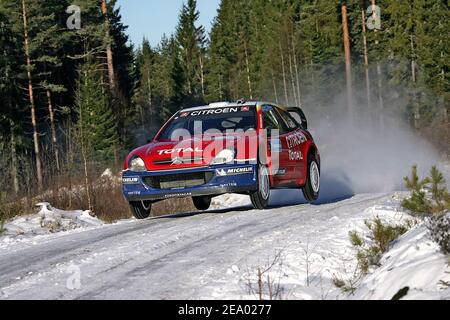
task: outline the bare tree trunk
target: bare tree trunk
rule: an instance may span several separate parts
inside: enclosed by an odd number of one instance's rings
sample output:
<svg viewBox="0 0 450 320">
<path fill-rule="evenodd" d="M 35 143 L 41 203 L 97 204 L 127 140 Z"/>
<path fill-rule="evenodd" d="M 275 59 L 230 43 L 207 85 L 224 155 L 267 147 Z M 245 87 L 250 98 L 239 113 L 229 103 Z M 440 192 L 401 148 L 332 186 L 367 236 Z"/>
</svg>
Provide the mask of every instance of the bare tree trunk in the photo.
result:
<svg viewBox="0 0 450 320">
<path fill-rule="evenodd" d="M 291 80 L 291 82 L 293 93 L 295 105 L 298 106 L 298 102 L 296 89 L 295 82 L 295 77 L 293 71 L 292 57 L 291 54 L 290 50 L 288 50 L 289 65 Z"/>
<path fill-rule="evenodd" d="M 15 131 L 14 133 L 15 126 L 14 122 L 11 118 L 10 121 L 10 130 L 11 138 L 10 136 L 11 142 L 11 174 L 13 182 L 14 191 L 16 195 L 20 192 L 19 187 L 18 172 L 17 165 L 18 161 L 17 160 L 16 140 Z M 11 108 L 13 104 L 11 95 L 10 97 L 9 95 L 8 98 L 9 105 Z M 6 69 L 6 79 L 9 79 L 9 71 L 10 70 Z M 4 50 L 4 56 L 6 57 L 7 55 L 6 50 Z"/>
<path fill-rule="evenodd" d="M 69 193 L 68 191 L 69 201 L 68 208 L 72 210 L 72 167 L 73 161 L 72 140 L 72 132 L 71 121 L 70 119 L 66 121 L 67 125 L 66 144 L 66 163 L 67 169 L 68 183 Z"/>
<path fill-rule="evenodd" d="M 441 96 L 440 101 L 440 107 L 442 108 L 443 116 L 442 114 L 444 122 L 448 123 L 448 115 L 447 108 L 445 102 L 445 100 L 443 96 Z M 442 67 L 441 72 L 441 80 L 443 84 L 445 81 L 445 71 Z M 444 56 L 444 52 L 441 51 L 441 57 L 443 60 Z M 447 126 L 447 130 L 449 130 L 450 129 L 449 126 Z"/>
<path fill-rule="evenodd" d="M 16 140 L 14 130 L 14 124 L 12 120 L 10 121 L 11 129 L 11 176 L 13 181 L 14 191 L 16 195 L 19 193 L 19 185 L 18 174 L 17 163 L 18 163 L 17 159 L 16 144 Z"/>
<path fill-rule="evenodd" d="M 296 76 L 297 88 L 298 106 L 301 106 L 302 104 L 302 96 L 300 86 L 299 70 L 298 65 L 295 47 L 294 34 L 292 37 L 292 44 L 293 54 L 294 64 Z"/>
<path fill-rule="evenodd" d="M 342 12 L 342 22 L 344 38 L 345 60 L 346 68 L 346 72 L 347 94 L 348 110 L 351 118 L 353 118 L 353 95 L 352 84 L 351 63 L 351 59 L 350 44 L 348 27 L 347 10 L 347 6 L 346 1 L 343 1 L 341 6 Z"/>
<path fill-rule="evenodd" d="M 116 82 L 114 69 L 113 56 L 111 44 L 112 40 L 110 34 L 110 27 L 108 15 L 108 9 L 106 0 L 101 0 L 101 7 L 104 18 L 105 24 L 105 33 L 106 49 L 107 61 L 109 81 L 110 91 L 113 96 L 116 92 Z"/>
<path fill-rule="evenodd" d="M 84 142 L 84 138 L 82 138 L 81 145 L 82 143 L 81 148 L 83 160 L 84 170 L 85 186 L 88 203 L 88 209 L 93 212 L 92 200 L 91 202 L 90 185 L 89 176 L 87 158 L 87 151 Z"/>
<path fill-rule="evenodd" d="M 148 103 L 149 103 L 150 121 L 150 128 L 153 129 L 153 117 L 154 117 L 152 100 L 153 100 L 152 82 L 151 81 L 150 69 L 148 69 L 147 72 L 147 81 L 149 96 Z M 142 123 L 144 127 L 144 122 L 142 122 Z"/>
<path fill-rule="evenodd" d="M 417 76 L 416 75 L 416 63 L 414 37 L 411 33 L 410 37 L 411 55 L 411 71 L 412 81 L 414 86 L 413 90 L 414 90 L 413 94 L 414 116 L 414 125 L 416 129 L 419 129 L 420 123 L 420 112 L 417 94 L 416 89 Z"/>
<path fill-rule="evenodd" d="M 262 276 L 263 276 L 260 268 L 258 268 L 258 288 L 259 300 L 262 301 L 263 299 L 263 281 Z"/>
<path fill-rule="evenodd" d="M 281 41 L 279 44 L 281 60 L 282 64 L 282 69 L 283 79 L 285 98 L 285 104 L 288 105 L 289 103 L 288 93 L 286 76 L 285 67 L 284 57 L 282 48 Z"/>
<path fill-rule="evenodd" d="M 413 84 L 414 82 L 415 84 L 417 79 L 416 74 L 416 64 L 415 55 L 414 36 L 412 35 L 410 36 L 411 54 L 411 72 Z"/>
<path fill-rule="evenodd" d="M 60 170 L 60 166 L 59 153 L 57 141 L 56 128 L 54 114 L 54 110 L 52 102 L 52 97 L 51 93 L 49 89 L 47 89 L 46 92 L 47 96 L 49 113 L 51 125 L 52 139 L 52 145 L 55 157 L 56 165 L 58 173 Z"/>
<path fill-rule="evenodd" d="M 80 125 L 81 145 L 81 152 L 83 160 L 84 170 L 84 175 L 86 194 L 88 202 L 88 209 L 93 212 L 93 209 L 90 191 L 90 185 L 88 168 L 88 164 L 87 147 L 85 142 L 84 129 L 83 115 L 83 111 L 81 110 L 79 118 Z M 87 86 L 87 74 L 85 71 L 85 86 Z M 89 101 L 86 102 L 89 103 Z"/>
<path fill-rule="evenodd" d="M 277 105 L 279 102 L 277 88 L 275 79 L 273 69 L 271 69 L 272 82 L 273 84 L 274 93 Z"/>
<path fill-rule="evenodd" d="M 219 77 L 219 90 L 220 100 L 224 99 L 223 98 L 222 85 L 222 74 L 220 74 Z"/>
<path fill-rule="evenodd" d="M 249 91 L 249 97 L 252 101 L 253 99 L 253 94 L 251 78 L 250 71 L 249 61 L 248 54 L 247 45 L 248 44 L 244 43 L 245 57 L 246 65 L 247 79 Z"/>
<path fill-rule="evenodd" d="M 201 84 L 202 94 L 203 100 L 205 97 L 205 84 L 204 67 L 204 63 L 202 53 L 200 53 L 199 58 L 200 68 Z"/>
<path fill-rule="evenodd" d="M 384 105 L 383 90 L 382 73 L 381 66 L 379 61 L 377 61 L 377 67 L 376 65 L 377 73 L 377 82 L 378 90 L 379 110 L 379 116 L 381 128 L 384 126 Z M 371 0 L 372 6 L 372 11 L 374 15 L 377 13 L 376 6 L 376 0 Z M 377 39 L 374 43 L 378 46 L 379 42 Z M 377 34 L 379 30 L 375 29 L 375 34 Z"/>
<path fill-rule="evenodd" d="M 28 86 L 28 90 L 29 98 L 31 109 L 31 119 L 33 128 L 33 132 L 34 148 L 36 160 L 36 172 L 38 183 L 38 188 L 40 192 L 43 187 L 42 165 L 41 162 L 40 153 L 39 138 L 37 130 L 36 111 L 36 107 L 34 97 L 34 92 L 31 73 L 32 66 L 31 63 L 29 44 L 28 27 L 28 22 L 26 2 L 25 0 L 22 0 L 22 12 L 23 16 L 24 36 L 25 53 L 27 68 Z"/>
<path fill-rule="evenodd" d="M 315 78 L 315 74 L 314 62 L 313 57 L 314 59 L 312 44 L 311 40 L 310 43 L 310 53 L 311 51 L 310 66 L 311 80 L 312 90 L 314 94 L 315 92 L 315 82 L 316 84 Z"/>
<path fill-rule="evenodd" d="M 187 78 L 188 90 L 188 94 L 191 95 L 192 93 L 191 75 L 190 61 L 188 61 L 188 52 L 186 48 L 185 51 L 185 61 L 187 70 Z"/>
<path fill-rule="evenodd" d="M 363 35 L 364 57 L 365 72 L 366 84 L 366 94 L 368 111 L 370 114 L 371 110 L 371 87 L 370 76 L 369 67 L 368 48 L 367 35 L 366 20 L 366 16 L 365 11 L 366 13 L 365 5 L 365 1 L 363 0 L 361 2 L 361 9 L 362 25 Z"/>
</svg>

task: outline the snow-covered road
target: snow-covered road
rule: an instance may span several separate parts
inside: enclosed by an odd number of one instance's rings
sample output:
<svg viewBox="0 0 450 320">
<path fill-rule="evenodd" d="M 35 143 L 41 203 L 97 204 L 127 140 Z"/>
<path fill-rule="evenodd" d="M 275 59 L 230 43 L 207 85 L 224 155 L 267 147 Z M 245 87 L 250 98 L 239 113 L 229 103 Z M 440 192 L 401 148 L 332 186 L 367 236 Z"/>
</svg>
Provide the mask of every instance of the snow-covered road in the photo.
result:
<svg viewBox="0 0 450 320">
<path fill-rule="evenodd" d="M 357 195 L 346 200 L 320 205 L 300 205 L 288 207 L 277 207 L 264 211 L 255 211 L 246 206 L 224 210 L 159 218 L 143 221 L 133 221 L 81 231 L 44 236 L 38 241 L 19 242 L 0 247 L 0 299 L 162 299 L 256 298 L 249 293 L 248 284 L 256 273 L 255 268 L 267 266 L 279 253 L 280 258 L 273 272 L 279 276 L 275 280 L 283 286 L 282 298 L 303 299 L 335 299 L 340 292 L 330 283 L 333 275 L 345 276 L 354 271 L 354 253 L 348 239 L 348 231 L 362 227 L 364 219 L 371 218 L 376 214 L 393 217 L 398 207 L 398 200 L 391 194 Z"/>
</svg>

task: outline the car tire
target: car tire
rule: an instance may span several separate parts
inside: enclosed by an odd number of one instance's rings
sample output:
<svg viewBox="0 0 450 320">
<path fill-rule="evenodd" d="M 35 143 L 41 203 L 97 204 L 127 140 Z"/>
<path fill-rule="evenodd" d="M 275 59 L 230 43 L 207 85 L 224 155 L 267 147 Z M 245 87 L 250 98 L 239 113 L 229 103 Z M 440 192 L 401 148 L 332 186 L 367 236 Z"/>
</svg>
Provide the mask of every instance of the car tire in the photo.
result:
<svg viewBox="0 0 450 320">
<path fill-rule="evenodd" d="M 267 208 L 269 203 L 270 193 L 270 184 L 269 171 L 267 167 L 259 164 L 258 173 L 258 190 L 252 194 L 250 196 L 251 201 L 254 208 L 259 210 L 263 210 Z"/>
<path fill-rule="evenodd" d="M 320 188 L 320 168 L 317 162 L 313 156 L 309 156 L 308 159 L 306 184 L 303 188 L 303 193 L 306 200 L 311 203 L 315 201 L 319 198 Z"/>
<path fill-rule="evenodd" d="M 209 209 L 211 205 L 212 198 L 210 197 L 192 197 L 193 203 L 197 210 L 201 211 L 205 211 Z"/>
<path fill-rule="evenodd" d="M 139 201 L 135 202 L 130 202 L 130 206 L 133 214 L 135 218 L 140 220 L 149 218 L 151 215 L 152 203 L 148 201 Z"/>
</svg>

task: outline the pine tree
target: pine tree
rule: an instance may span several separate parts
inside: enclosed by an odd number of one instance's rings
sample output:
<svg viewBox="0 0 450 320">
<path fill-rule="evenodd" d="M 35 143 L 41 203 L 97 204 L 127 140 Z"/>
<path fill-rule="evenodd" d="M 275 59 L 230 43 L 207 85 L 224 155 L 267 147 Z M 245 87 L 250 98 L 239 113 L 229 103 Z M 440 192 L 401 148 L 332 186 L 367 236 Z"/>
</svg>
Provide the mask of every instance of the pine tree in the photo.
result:
<svg viewBox="0 0 450 320">
<path fill-rule="evenodd" d="M 106 94 L 105 84 L 101 79 L 101 74 L 99 66 L 89 61 L 81 67 L 79 73 L 79 80 L 76 95 L 76 104 L 78 120 L 76 128 L 78 136 L 80 140 L 80 145 L 83 144 L 87 154 L 92 161 L 97 161 L 102 162 L 110 160 L 113 156 L 115 146 L 118 142 L 117 124 L 112 111 L 109 107 Z"/>
<path fill-rule="evenodd" d="M 19 170 L 17 158 L 19 121 L 21 108 L 19 108 L 20 94 L 17 84 L 18 80 L 17 75 L 20 74 L 20 65 L 16 58 L 20 56 L 20 51 L 16 44 L 16 35 L 13 30 L 11 22 L 8 18 L 8 11 L 0 3 L 0 99 L 0 105 L 2 108 L 0 114 L 0 148 L 4 155 L 11 155 L 6 161 L 2 162 L 4 166 L 5 170 L 10 171 L 11 180 L 13 185 L 13 191 L 17 194 L 20 189 L 18 172 Z M 9 135 L 9 141 L 1 139 Z M 1 173 L 8 176 L 8 172 Z"/>
<path fill-rule="evenodd" d="M 201 102 L 204 98 L 204 84 L 204 68 L 202 67 L 204 59 L 205 32 L 203 26 L 196 26 L 199 16 L 197 8 L 196 0 L 188 0 L 187 4 L 183 4 L 181 11 L 175 36 L 178 53 L 177 58 L 180 60 L 175 62 L 175 68 L 181 69 L 183 73 L 183 79 L 184 83 L 181 89 L 184 95 L 182 103 L 187 105 Z"/>
<path fill-rule="evenodd" d="M 403 200 L 402 205 L 404 208 L 409 210 L 415 213 L 427 213 L 431 212 L 431 204 L 426 195 L 425 186 L 431 181 L 428 177 L 421 180 L 418 175 L 416 164 L 412 169 L 412 173 L 411 177 L 405 177 L 404 179 L 406 188 L 411 192 L 411 197 L 407 199 Z"/>
<path fill-rule="evenodd" d="M 449 208 L 450 202 L 449 203 L 450 198 L 449 193 L 446 186 L 446 182 L 442 173 L 438 170 L 436 166 L 433 166 L 430 172 L 430 190 L 432 197 L 433 202 L 434 200 L 434 205 L 433 212 L 440 213 Z"/>
</svg>

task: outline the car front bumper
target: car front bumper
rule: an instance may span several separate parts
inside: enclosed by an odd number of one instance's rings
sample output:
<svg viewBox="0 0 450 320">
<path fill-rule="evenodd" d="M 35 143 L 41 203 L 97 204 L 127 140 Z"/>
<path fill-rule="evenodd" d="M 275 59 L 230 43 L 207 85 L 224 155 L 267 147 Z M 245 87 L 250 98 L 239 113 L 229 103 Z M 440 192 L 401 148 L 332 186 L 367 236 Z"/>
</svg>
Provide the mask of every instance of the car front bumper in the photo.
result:
<svg viewBox="0 0 450 320">
<path fill-rule="evenodd" d="M 256 191 L 258 187 L 257 178 L 257 165 L 226 165 L 224 166 L 206 167 L 178 170 L 150 171 L 140 172 L 124 171 L 122 176 L 123 192 L 124 196 L 129 202 L 136 201 L 157 201 L 174 198 L 205 196 L 215 196 L 228 193 L 244 193 Z M 167 188 L 155 187 L 146 182 L 150 178 L 157 178 L 173 176 L 181 177 L 198 173 L 203 173 L 208 174 L 211 178 L 203 184 L 190 187 Z"/>
</svg>

